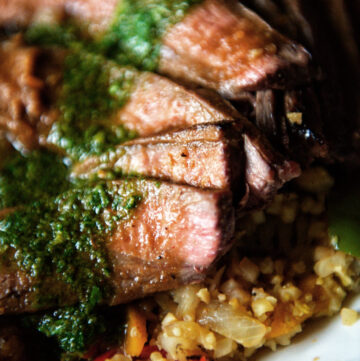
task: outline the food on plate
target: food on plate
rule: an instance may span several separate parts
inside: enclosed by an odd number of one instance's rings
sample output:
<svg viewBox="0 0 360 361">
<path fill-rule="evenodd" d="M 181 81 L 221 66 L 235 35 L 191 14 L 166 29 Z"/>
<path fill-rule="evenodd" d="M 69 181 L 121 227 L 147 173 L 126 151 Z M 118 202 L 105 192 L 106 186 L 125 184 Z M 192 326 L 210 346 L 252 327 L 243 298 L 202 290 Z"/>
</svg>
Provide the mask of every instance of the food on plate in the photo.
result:
<svg viewBox="0 0 360 361">
<path fill-rule="evenodd" d="M 358 319 L 358 315 L 357 311 L 352 309 L 346 308 L 345 307 L 341 309 L 341 315 L 342 323 L 347 326 L 352 326 Z"/>
<path fill-rule="evenodd" d="M 56 360 L 67 361 L 177 361 L 245 360 L 263 346 L 273 349 L 288 344 L 310 318 L 330 316 L 341 310 L 344 323 L 353 323 L 358 316 L 341 304 L 348 293 L 359 291 L 360 282 L 358 197 L 360 127 L 356 103 L 360 92 L 354 14 L 356 6 L 334 0 L 328 5 L 320 1 L 312 10 L 306 1 L 206 0 L 29 0 L 0 1 L 0 250 L 0 358 L 9 361 Z M 334 49 L 325 37 L 328 30 L 340 50 L 332 58 L 328 51 Z M 320 29 L 316 22 L 320 13 L 324 13 Z M 334 21 L 334 10 L 338 11 L 340 20 Z"/>
</svg>

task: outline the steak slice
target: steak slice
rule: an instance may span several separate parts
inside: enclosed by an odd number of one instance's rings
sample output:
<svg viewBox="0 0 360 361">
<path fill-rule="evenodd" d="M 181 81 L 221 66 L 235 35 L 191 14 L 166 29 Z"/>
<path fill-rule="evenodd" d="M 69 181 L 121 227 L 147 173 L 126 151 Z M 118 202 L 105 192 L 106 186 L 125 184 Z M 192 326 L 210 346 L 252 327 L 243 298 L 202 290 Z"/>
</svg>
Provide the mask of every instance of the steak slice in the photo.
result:
<svg viewBox="0 0 360 361">
<path fill-rule="evenodd" d="M 0 131 L 3 130 L 11 142 L 18 147 L 23 147 L 30 149 L 36 145 L 36 133 L 34 128 L 34 124 L 43 111 L 40 98 L 40 90 L 43 85 L 42 81 L 34 76 L 35 60 L 39 53 L 38 49 L 30 47 L 21 47 L 21 36 L 14 36 L 11 42 L 0 42 L 0 60 L 1 64 L 0 71 Z"/>
<path fill-rule="evenodd" d="M 220 121 L 227 119 L 231 120 L 239 116 L 236 110 L 227 102 L 214 92 L 203 89 L 197 91 L 193 91 L 182 86 L 166 78 L 159 75 L 147 72 L 140 72 L 135 82 L 133 90 L 129 99 L 125 106 L 118 111 L 116 119 L 123 124 L 129 129 L 136 131 L 139 136 L 146 136 L 176 128 L 189 126 L 197 124 Z"/>
<path fill-rule="evenodd" d="M 73 167 L 72 177 L 87 178 L 95 175 L 102 177 L 113 176 L 113 171 L 128 174 L 134 173 L 179 183 L 184 183 L 204 188 L 232 189 L 236 202 L 242 199 L 241 209 L 246 209 L 260 207 L 271 199 L 284 183 L 296 177 L 300 174 L 299 166 L 294 162 L 288 160 L 278 153 L 274 151 L 268 142 L 249 122 L 242 118 L 234 122 L 217 123 L 197 125 L 189 128 L 169 132 L 146 138 L 139 138 L 119 146 L 114 150 L 98 157 L 91 157 Z M 242 198 L 247 192 L 246 201 Z"/>
<path fill-rule="evenodd" d="M 351 166 L 359 165 L 360 133 L 360 76 L 359 65 L 360 53 L 358 23 L 360 8 L 357 1 L 347 0 L 322 0 L 314 2 L 310 0 L 279 0 L 275 1 L 247 0 L 246 4 L 260 13 L 274 27 L 282 33 L 303 44 L 309 49 L 312 55 L 312 69 L 313 76 L 310 87 L 294 90 L 290 90 L 290 94 L 279 95 L 285 98 L 285 103 L 295 100 L 298 108 L 304 108 L 304 127 L 298 127 L 290 125 L 291 130 L 287 136 L 294 138 L 295 148 L 301 149 L 301 155 L 295 159 L 304 158 L 305 164 L 308 160 L 326 157 L 326 162 L 344 162 Z M 327 149 L 317 141 L 323 136 Z M 311 117 L 318 118 L 316 122 L 312 121 Z"/>
<path fill-rule="evenodd" d="M 309 55 L 303 47 L 281 35 L 254 13 L 235 0 L 206 0 L 198 6 L 194 7 L 182 21 L 171 28 L 164 36 L 161 51 L 159 71 L 171 77 L 210 88 L 214 89 L 227 98 L 234 99 L 240 98 L 243 90 L 256 90 L 268 87 L 277 88 L 302 83 L 307 80 L 307 67 L 309 59 Z"/>
<path fill-rule="evenodd" d="M 96 175 L 100 177 L 106 177 L 108 173 L 137 174 L 145 176 L 204 188 L 231 189 L 239 193 L 244 184 L 240 176 L 244 177 L 244 148 L 240 123 L 228 122 L 226 123 L 203 124 L 150 137 L 137 139 L 118 146 L 115 150 L 99 156 L 91 157 L 73 167 L 72 176 L 80 178 L 86 178 Z"/>
<path fill-rule="evenodd" d="M 246 184 L 248 191 L 248 199 L 243 209 L 244 199 L 239 211 L 262 207 L 272 199 L 280 188 L 288 181 L 299 176 L 301 172 L 299 165 L 295 162 L 285 158 L 273 148 L 262 133 L 255 127 L 250 123 L 245 128 L 243 133 L 245 156 L 245 172 Z"/>
<path fill-rule="evenodd" d="M 129 216 L 117 222 L 105 244 L 112 267 L 112 271 L 110 280 L 115 292 L 107 302 L 113 305 L 145 296 L 151 293 L 169 289 L 185 283 L 200 281 L 205 276 L 205 272 L 231 245 L 234 229 L 234 214 L 231 193 L 227 191 L 213 191 L 156 181 L 133 179 L 107 182 L 107 186 L 116 191 L 130 185 L 142 194 L 142 200 Z M 11 313 L 30 312 L 42 307 L 47 308 L 58 305 L 53 304 L 37 305 L 33 284 L 40 280 L 33 279 L 22 271 L 14 269 L 14 265 L 3 265 L 0 275 L 0 305 L 1 313 Z M 42 280 L 48 296 L 58 297 L 60 305 L 76 303 L 76 296 L 67 284 L 62 283 L 57 276 Z"/>
<path fill-rule="evenodd" d="M 260 136 L 255 128 L 244 118 L 237 113 L 232 106 L 211 91 L 200 90 L 200 95 L 156 74 L 132 70 L 135 76 L 132 95 L 125 106 L 121 108 L 108 120 L 109 124 L 122 124 L 131 129 L 141 136 L 167 131 L 176 128 L 185 128 L 189 126 L 208 122 L 212 123 L 225 119 L 236 119 L 238 130 L 231 135 L 231 139 L 238 137 L 238 142 L 242 142 L 241 138 L 245 132 L 252 134 L 248 139 L 255 140 L 256 145 L 252 149 L 258 149 L 260 153 L 266 155 L 265 163 L 271 162 L 275 163 L 257 170 L 265 172 L 252 177 L 247 181 L 250 185 L 249 189 L 258 189 L 257 194 L 261 194 L 260 189 L 252 184 L 252 179 L 260 177 L 268 180 L 275 186 L 270 189 L 277 189 L 282 186 L 283 182 L 298 175 L 298 171 L 294 172 L 288 172 L 288 176 L 284 178 L 277 176 L 277 171 L 268 175 L 268 169 L 282 169 L 285 159 L 274 152 L 265 138 Z M 59 120 L 59 114 L 55 105 L 58 92 L 55 88 L 59 87 L 58 80 L 53 85 L 54 79 L 61 79 L 61 68 L 59 61 L 65 58 L 62 50 L 54 50 L 43 53 L 39 59 L 39 69 L 36 74 L 43 84 L 43 88 L 50 97 L 50 104 L 43 112 L 36 123 L 30 127 L 35 130 L 36 141 L 41 145 L 54 149 L 54 145 L 48 135 L 52 125 Z M 202 134 L 207 127 L 191 129 L 191 136 Z M 251 151 L 249 155 L 248 164 L 254 165 L 257 159 L 249 159 L 258 153 Z M 238 174 L 243 166 L 235 165 L 231 170 L 232 174 Z M 239 156 L 234 164 L 241 160 L 243 152 L 240 147 Z M 165 179 L 169 179 L 174 172 L 170 170 L 167 177 L 165 173 Z M 158 171 L 154 169 L 150 174 L 155 177 Z M 115 72 L 122 69 L 114 64 Z M 269 199 L 268 195 L 263 194 L 261 199 Z M 12 134 L 10 129 L 6 129 L 10 138 Z M 254 174 L 249 169 L 247 174 Z M 135 149 L 135 142 L 131 148 Z M 183 175 L 187 172 L 182 169 Z M 134 171 L 141 173 L 140 169 Z M 258 159 L 263 159 L 261 154 Z M 141 146 L 137 145 L 138 151 Z M 191 174 L 186 176 L 192 178 Z M 17 47 L 22 45 L 17 43 Z M 174 149 L 175 145 L 170 145 Z M 155 149 L 154 145 L 150 146 Z"/>
</svg>

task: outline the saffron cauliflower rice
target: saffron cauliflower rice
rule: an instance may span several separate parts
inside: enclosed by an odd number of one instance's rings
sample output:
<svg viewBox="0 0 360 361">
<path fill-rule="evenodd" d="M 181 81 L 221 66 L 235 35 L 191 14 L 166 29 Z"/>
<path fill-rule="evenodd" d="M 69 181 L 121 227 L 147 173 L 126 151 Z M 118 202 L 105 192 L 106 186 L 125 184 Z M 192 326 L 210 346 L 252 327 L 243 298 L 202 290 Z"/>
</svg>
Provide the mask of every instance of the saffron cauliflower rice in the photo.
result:
<svg viewBox="0 0 360 361">
<path fill-rule="evenodd" d="M 348 178 L 340 172 L 360 171 L 360 79 L 357 22 L 360 6 L 350 0 L 313 3 L 307 1 L 269 0 L 0 0 L 0 361 L 250 361 L 257 350 L 289 345 L 310 319 L 331 316 L 339 312 L 346 326 L 357 321 L 357 311 L 342 307 L 347 294 L 360 291 L 360 223 L 359 190 L 352 192 L 342 183 Z"/>
</svg>

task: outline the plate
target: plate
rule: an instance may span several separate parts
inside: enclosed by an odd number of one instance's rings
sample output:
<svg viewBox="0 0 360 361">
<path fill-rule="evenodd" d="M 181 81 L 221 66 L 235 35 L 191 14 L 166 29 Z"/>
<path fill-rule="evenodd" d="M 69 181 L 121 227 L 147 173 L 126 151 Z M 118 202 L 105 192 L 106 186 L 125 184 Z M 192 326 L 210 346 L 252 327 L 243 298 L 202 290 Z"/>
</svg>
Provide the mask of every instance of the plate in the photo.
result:
<svg viewBox="0 0 360 361">
<path fill-rule="evenodd" d="M 340 314 L 333 317 L 315 320 L 311 321 L 304 326 L 304 331 L 292 340 L 291 345 L 279 348 L 276 352 L 265 350 L 259 351 L 250 361 L 360 361 L 360 318 L 353 326 L 345 326 L 342 324 Z M 343 306 L 354 309 L 360 312 L 360 295 L 349 297 Z"/>
</svg>

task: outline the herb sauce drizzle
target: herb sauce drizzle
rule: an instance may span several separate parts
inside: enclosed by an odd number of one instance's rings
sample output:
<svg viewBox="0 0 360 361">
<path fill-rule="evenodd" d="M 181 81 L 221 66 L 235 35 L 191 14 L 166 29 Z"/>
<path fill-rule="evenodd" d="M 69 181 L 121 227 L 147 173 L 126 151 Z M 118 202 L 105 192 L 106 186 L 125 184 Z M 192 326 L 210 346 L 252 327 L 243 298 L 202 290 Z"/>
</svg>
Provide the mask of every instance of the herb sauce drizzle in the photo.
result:
<svg viewBox="0 0 360 361">
<path fill-rule="evenodd" d="M 134 78 L 134 72 L 127 68 L 114 68 L 114 64 L 105 60 L 102 56 L 81 51 L 74 51 L 67 56 L 64 69 L 63 86 L 58 106 L 61 112 L 61 117 L 53 126 L 48 137 L 48 141 L 64 149 L 69 156 L 74 159 L 82 159 L 90 155 L 99 154 L 123 142 L 134 138 L 137 134 L 120 124 L 114 124 L 112 117 L 115 110 L 121 108 L 126 102 L 131 91 Z"/>
</svg>

